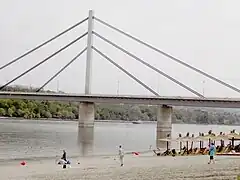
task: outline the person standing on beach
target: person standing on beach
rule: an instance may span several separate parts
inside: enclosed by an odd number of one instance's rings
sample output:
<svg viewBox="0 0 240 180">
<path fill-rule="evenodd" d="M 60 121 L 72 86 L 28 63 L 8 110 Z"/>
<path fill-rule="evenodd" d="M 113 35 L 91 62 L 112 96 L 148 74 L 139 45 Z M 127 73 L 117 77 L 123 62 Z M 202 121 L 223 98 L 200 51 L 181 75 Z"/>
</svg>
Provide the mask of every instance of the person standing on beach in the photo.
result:
<svg viewBox="0 0 240 180">
<path fill-rule="evenodd" d="M 119 147 L 119 157 L 121 165 L 122 166 L 123 166 L 124 152 L 124 151 L 121 145 Z"/>
<path fill-rule="evenodd" d="M 61 164 L 67 164 L 68 163 L 67 158 L 66 152 L 64 149 L 63 152 L 62 156 L 58 162 L 59 166 Z"/>
<path fill-rule="evenodd" d="M 212 161 L 212 163 L 215 163 L 214 156 L 216 152 L 216 148 L 214 144 L 215 143 L 211 143 L 210 147 L 209 148 L 209 153 L 210 159 L 208 163 L 209 165 Z"/>
<path fill-rule="evenodd" d="M 66 152 L 67 151 L 63 150 L 63 154 L 61 159 L 65 161 L 66 163 L 67 161 Z"/>
</svg>

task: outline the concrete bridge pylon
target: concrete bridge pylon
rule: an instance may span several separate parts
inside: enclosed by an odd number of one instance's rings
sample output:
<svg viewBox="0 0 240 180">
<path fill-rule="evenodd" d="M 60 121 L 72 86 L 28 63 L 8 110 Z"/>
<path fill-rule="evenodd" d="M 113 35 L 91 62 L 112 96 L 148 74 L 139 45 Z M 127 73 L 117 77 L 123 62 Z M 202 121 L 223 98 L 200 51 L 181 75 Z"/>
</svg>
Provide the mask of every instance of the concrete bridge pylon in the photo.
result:
<svg viewBox="0 0 240 180">
<path fill-rule="evenodd" d="M 171 142 L 168 142 L 162 139 L 170 138 L 169 139 L 171 138 L 172 130 L 172 107 L 163 105 L 164 106 L 158 106 L 157 111 L 157 120 L 156 137 L 156 147 L 161 149 L 161 150 L 167 147 L 167 142 L 170 150 L 171 147 Z"/>
<path fill-rule="evenodd" d="M 82 155 L 87 155 L 91 154 L 93 150 L 94 132 L 94 127 L 95 111 L 95 107 L 94 103 L 79 103 L 79 123 L 78 127 L 79 131 L 78 130 L 79 135 L 79 139 L 78 140 L 80 144 L 80 146 L 82 150 Z M 86 65 L 85 86 L 85 94 L 90 96 L 91 92 L 92 80 L 92 55 L 93 35 L 93 10 L 89 10 L 88 20 L 88 24 L 87 45 L 87 50 Z M 87 146 L 87 149 L 83 148 Z"/>
</svg>

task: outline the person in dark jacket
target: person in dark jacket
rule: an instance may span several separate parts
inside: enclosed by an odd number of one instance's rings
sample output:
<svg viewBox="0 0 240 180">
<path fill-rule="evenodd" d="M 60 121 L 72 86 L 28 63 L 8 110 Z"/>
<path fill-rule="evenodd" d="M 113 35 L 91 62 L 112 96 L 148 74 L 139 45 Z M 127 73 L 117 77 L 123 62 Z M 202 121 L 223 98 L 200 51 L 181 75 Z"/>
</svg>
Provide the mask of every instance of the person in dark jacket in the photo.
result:
<svg viewBox="0 0 240 180">
<path fill-rule="evenodd" d="M 66 163 L 67 161 L 66 152 L 67 151 L 63 150 L 63 154 L 61 159 L 65 161 Z"/>
</svg>

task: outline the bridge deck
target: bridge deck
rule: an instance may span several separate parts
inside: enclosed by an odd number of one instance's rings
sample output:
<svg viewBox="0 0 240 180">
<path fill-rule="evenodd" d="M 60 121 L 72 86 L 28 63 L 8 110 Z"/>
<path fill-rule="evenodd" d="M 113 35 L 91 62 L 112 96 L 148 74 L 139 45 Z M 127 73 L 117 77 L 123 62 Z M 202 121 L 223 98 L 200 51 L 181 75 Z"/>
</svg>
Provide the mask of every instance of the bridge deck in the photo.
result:
<svg viewBox="0 0 240 180">
<path fill-rule="evenodd" d="M 0 92 L 0 99 L 17 99 L 38 100 L 61 101 L 86 102 L 100 103 L 121 104 L 121 103 L 128 104 L 135 104 L 158 105 L 180 106 L 203 107 L 208 107 L 231 108 L 240 108 L 240 98 L 209 98 L 189 97 L 185 97 L 163 96 L 158 97 L 156 96 L 144 96 L 136 95 L 132 96 L 124 95 L 126 96 L 120 95 L 101 95 L 96 94 L 92 95 L 78 94 L 51 93 L 46 93 L 24 92 Z"/>
</svg>

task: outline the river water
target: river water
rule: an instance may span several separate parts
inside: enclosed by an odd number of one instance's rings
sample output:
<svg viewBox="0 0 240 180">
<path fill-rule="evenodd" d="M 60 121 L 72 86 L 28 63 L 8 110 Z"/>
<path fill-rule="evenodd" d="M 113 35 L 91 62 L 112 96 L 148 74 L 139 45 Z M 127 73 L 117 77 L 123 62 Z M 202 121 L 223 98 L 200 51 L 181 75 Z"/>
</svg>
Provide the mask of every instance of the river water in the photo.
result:
<svg viewBox="0 0 240 180">
<path fill-rule="evenodd" d="M 28 120 L 16 120 L 4 119 L 0 121 L 0 160 L 4 161 L 8 159 L 23 159 L 56 157 L 56 155 L 61 155 L 63 149 L 66 149 L 69 156 L 77 156 L 81 154 L 80 150 L 82 145 L 78 142 L 78 122 L 58 121 Z M 96 155 L 106 155 L 115 154 L 117 151 L 117 146 L 121 143 L 124 147 L 125 151 L 145 151 L 149 149 L 150 145 L 155 146 L 156 142 L 156 123 L 140 124 L 106 122 L 96 122 L 94 130 L 93 153 Z M 233 129 L 240 133 L 240 126 L 199 125 L 177 124 L 173 124 L 172 136 L 177 137 L 179 133 L 185 134 L 188 132 L 193 133 L 197 136 L 199 132 L 207 132 L 211 129 L 214 132 L 228 132 Z M 172 144 L 172 146 L 176 148 L 178 144 Z"/>
</svg>

